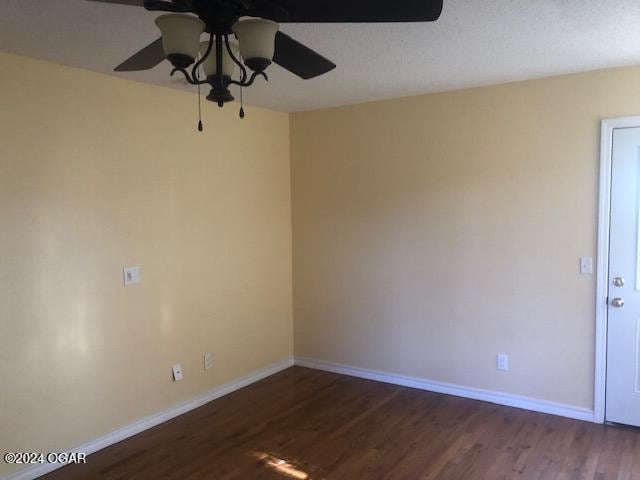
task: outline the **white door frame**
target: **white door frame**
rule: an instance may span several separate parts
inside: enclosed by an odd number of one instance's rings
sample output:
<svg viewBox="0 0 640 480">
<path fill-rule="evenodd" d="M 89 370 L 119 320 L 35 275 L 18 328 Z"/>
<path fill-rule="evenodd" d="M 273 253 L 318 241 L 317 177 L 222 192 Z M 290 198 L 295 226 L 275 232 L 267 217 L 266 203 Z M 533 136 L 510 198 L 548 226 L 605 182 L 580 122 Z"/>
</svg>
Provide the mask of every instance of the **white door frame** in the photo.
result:
<svg viewBox="0 0 640 480">
<path fill-rule="evenodd" d="M 596 303 L 595 375 L 594 404 L 594 422 L 601 423 L 605 422 L 605 403 L 606 381 L 608 307 L 607 293 L 608 289 L 608 277 L 610 226 L 610 205 L 612 161 L 612 146 L 613 130 L 617 128 L 625 128 L 640 127 L 640 116 L 625 117 L 601 120 L 600 180 L 599 185 L 598 239 L 597 250 Z"/>
</svg>

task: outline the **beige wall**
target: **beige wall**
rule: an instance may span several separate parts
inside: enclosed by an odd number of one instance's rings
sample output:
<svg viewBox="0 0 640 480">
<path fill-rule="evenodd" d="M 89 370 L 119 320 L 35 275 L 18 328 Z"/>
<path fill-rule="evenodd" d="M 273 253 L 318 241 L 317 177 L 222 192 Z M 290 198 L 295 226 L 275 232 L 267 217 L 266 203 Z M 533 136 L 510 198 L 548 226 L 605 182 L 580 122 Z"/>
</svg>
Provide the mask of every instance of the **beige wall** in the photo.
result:
<svg viewBox="0 0 640 480">
<path fill-rule="evenodd" d="M 237 107 L 205 106 L 205 133 L 195 132 L 197 107 L 195 95 L 126 81 L 0 53 L 0 291 L 0 451 L 58 451 L 69 448 L 291 355 L 292 335 L 289 116 L 249 107 L 245 121 L 237 119 Z M 123 288 L 122 266 L 142 264 L 142 285 Z M 170 381 L 170 365 L 182 361 L 186 379 L 178 384 Z M 202 353 L 213 351 L 215 368 L 204 373 Z M 0 475 L 10 469 L 0 461 Z"/>
<path fill-rule="evenodd" d="M 292 354 L 291 201 L 293 197 L 295 354 L 364 367 L 517 394 L 592 408 L 595 277 L 578 274 L 578 256 L 595 256 L 599 118 L 640 113 L 640 69 L 606 71 L 291 115 L 251 108 L 242 123 L 235 108 L 205 107 L 205 133 L 194 132 L 196 98 L 191 94 L 121 80 L 0 53 L 0 306 L 0 451 L 53 451 L 69 448 Z M 127 288 L 122 287 L 122 266 L 142 264 L 143 284 Z M 512 371 L 503 374 L 494 370 L 497 351 L 510 354 Z M 169 368 L 175 361 L 183 363 L 186 379 L 172 384 Z M 202 352 L 213 351 L 214 369 L 202 370 Z M 0 475 L 10 470 L 0 462 Z"/>
<path fill-rule="evenodd" d="M 295 114 L 291 121 L 293 203 L 295 351 L 297 355 L 560 402 L 591 409 L 593 405 L 594 305 L 595 276 L 579 275 L 579 257 L 596 255 L 597 190 L 600 118 L 640 113 L 640 69 L 606 71 Z M 495 357 L 499 351 L 510 355 L 511 372 L 496 372 Z"/>
</svg>

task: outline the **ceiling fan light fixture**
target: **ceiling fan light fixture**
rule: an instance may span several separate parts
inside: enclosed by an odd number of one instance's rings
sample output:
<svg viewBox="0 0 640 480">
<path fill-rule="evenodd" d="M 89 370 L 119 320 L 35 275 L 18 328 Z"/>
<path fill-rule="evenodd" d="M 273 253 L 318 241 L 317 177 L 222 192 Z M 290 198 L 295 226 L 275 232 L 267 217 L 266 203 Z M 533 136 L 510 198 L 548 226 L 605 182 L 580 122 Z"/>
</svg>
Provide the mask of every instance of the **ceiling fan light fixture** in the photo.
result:
<svg viewBox="0 0 640 480">
<path fill-rule="evenodd" d="M 242 103 L 242 89 L 252 86 L 255 80 L 261 77 L 268 82 L 266 69 L 272 62 L 305 80 L 317 77 L 334 69 L 336 64 L 279 30 L 279 23 L 340 23 L 423 22 L 436 20 L 441 15 L 443 0 L 397 0 L 390 2 L 362 0 L 103 0 L 91 0 L 104 3 L 120 3 L 139 6 L 154 12 L 171 12 L 157 18 L 156 23 L 163 35 L 116 67 L 117 72 L 149 70 L 167 59 L 172 63 L 171 77 L 178 72 L 191 85 L 199 87 L 208 84 L 212 88 L 207 98 L 221 106 L 234 99 L 228 88 L 232 85 L 240 88 Z M 209 40 L 203 53 L 200 41 L 203 32 L 207 33 Z M 233 33 L 237 39 L 237 44 L 228 42 Z M 202 79 L 201 71 L 207 74 Z"/>
<path fill-rule="evenodd" d="M 217 65 L 215 47 L 215 45 L 202 64 L 206 78 L 217 76 Z M 229 54 L 226 48 L 222 48 L 222 72 L 224 77 L 230 78 L 234 75 L 236 64 Z M 229 47 L 237 59 L 239 48 L 236 42 L 229 41 Z M 204 56 L 206 53 L 210 42 L 202 42 L 200 48 L 200 55 Z"/>
<path fill-rule="evenodd" d="M 239 41 L 240 51 L 244 64 L 254 71 L 260 72 L 265 70 L 271 63 L 273 59 L 275 47 L 275 37 L 279 27 L 277 23 L 270 20 L 259 18 L 252 18 L 239 21 L 234 24 L 232 29 Z"/>
<path fill-rule="evenodd" d="M 200 37 L 205 28 L 204 22 L 195 16 L 183 14 L 166 14 L 158 17 L 155 22 L 157 26 L 161 31 L 163 48 L 167 58 L 176 68 L 186 68 L 194 62 L 200 46 Z"/>
</svg>

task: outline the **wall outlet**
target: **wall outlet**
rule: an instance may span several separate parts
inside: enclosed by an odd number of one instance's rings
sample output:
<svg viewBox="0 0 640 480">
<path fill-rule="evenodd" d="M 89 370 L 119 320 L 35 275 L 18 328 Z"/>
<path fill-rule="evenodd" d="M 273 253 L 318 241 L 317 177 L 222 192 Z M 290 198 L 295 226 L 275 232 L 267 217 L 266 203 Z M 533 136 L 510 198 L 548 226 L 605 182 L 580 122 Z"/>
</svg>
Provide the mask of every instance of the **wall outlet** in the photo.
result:
<svg viewBox="0 0 640 480">
<path fill-rule="evenodd" d="M 498 370 L 503 371 L 509 371 L 509 359 L 507 354 L 505 354 L 499 353 L 497 356 L 497 360 L 496 365 Z"/>
<path fill-rule="evenodd" d="M 181 365 L 179 363 L 172 366 L 173 378 L 174 381 L 179 381 L 183 379 L 183 373 Z"/>
<path fill-rule="evenodd" d="M 141 283 L 141 266 L 133 266 L 131 267 L 125 267 L 123 272 L 124 274 L 124 285 L 126 286 Z"/>
<path fill-rule="evenodd" d="M 204 355 L 204 369 L 211 369 L 213 365 L 213 360 L 212 353 L 210 352 L 206 352 Z"/>
</svg>

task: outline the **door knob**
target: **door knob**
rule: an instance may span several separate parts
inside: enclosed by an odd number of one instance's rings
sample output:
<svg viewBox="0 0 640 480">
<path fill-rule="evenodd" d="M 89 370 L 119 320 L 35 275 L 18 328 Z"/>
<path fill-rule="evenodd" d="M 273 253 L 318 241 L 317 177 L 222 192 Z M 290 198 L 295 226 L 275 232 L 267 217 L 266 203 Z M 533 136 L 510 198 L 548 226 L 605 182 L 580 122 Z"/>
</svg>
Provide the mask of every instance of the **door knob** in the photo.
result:
<svg viewBox="0 0 640 480">
<path fill-rule="evenodd" d="M 623 306 L 624 304 L 624 300 L 621 298 L 615 298 L 611 300 L 611 305 L 618 308 Z"/>
<path fill-rule="evenodd" d="M 625 285 L 624 284 L 625 282 L 623 277 L 614 277 L 613 281 L 613 285 L 617 287 L 621 287 Z"/>
</svg>

